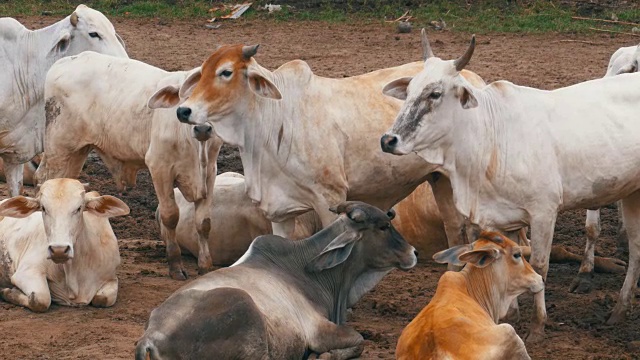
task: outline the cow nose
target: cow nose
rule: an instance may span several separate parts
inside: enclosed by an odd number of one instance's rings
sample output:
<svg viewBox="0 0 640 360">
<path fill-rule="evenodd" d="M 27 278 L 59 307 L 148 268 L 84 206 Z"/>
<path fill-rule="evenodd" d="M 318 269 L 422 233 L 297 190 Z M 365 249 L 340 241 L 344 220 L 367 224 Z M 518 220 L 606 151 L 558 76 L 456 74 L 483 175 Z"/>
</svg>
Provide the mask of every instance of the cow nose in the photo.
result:
<svg viewBox="0 0 640 360">
<path fill-rule="evenodd" d="M 419 253 L 418 252 L 418 251 L 414 249 L 414 251 L 413 251 L 416 258 L 418 258 Z"/>
<path fill-rule="evenodd" d="M 204 141 L 208 140 L 211 136 L 213 130 L 211 125 L 206 124 L 204 125 L 197 125 L 193 127 L 193 134 L 195 138 L 199 141 Z"/>
<path fill-rule="evenodd" d="M 386 134 L 381 137 L 380 143 L 381 141 L 381 147 L 384 152 L 391 153 L 393 152 L 398 142 L 398 140 L 397 136 L 388 134 Z"/>
<path fill-rule="evenodd" d="M 56 263 L 62 263 L 68 260 L 72 248 L 68 245 L 52 245 L 48 247 L 49 257 L 52 260 Z"/>
<path fill-rule="evenodd" d="M 177 116 L 180 122 L 187 123 L 189 122 L 189 118 L 192 112 L 192 110 L 188 107 L 178 107 L 176 111 L 177 112 Z"/>
</svg>

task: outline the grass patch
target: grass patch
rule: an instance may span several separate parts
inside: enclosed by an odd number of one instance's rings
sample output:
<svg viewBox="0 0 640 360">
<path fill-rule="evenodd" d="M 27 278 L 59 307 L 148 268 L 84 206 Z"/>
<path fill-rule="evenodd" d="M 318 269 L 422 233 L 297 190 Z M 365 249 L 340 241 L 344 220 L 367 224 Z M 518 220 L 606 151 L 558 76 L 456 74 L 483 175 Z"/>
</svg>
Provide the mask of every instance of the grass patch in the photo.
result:
<svg viewBox="0 0 640 360">
<path fill-rule="evenodd" d="M 562 6 L 557 1 L 543 0 L 513 1 L 499 0 L 474 1 L 471 6 L 460 0 L 448 1 L 444 0 L 414 1 L 417 5 L 409 8 L 403 5 L 412 1 L 352 0 L 333 1 L 325 0 L 316 0 L 316 7 L 312 9 L 303 9 L 293 8 L 283 5 L 283 10 L 270 15 L 256 8 L 272 1 L 256 0 L 253 5 L 241 18 L 248 20 L 258 18 L 280 21 L 309 20 L 332 22 L 361 21 L 381 22 L 399 17 L 407 10 L 411 10 L 410 15 L 414 17 L 411 21 L 415 27 L 428 26 L 431 21 L 443 19 L 449 30 L 480 33 L 493 32 L 512 32 L 531 33 L 554 32 L 588 32 L 590 27 L 594 27 L 617 31 L 630 32 L 633 26 L 572 19 L 572 16 L 585 16 L 581 8 Z M 87 0 L 83 2 L 109 16 L 187 18 L 199 21 L 223 14 L 219 12 L 208 12 L 212 6 L 219 4 L 219 1 L 184 0 Z M 80 0 L 24 0 L 6 1 L 0 0 L 0 16 L 40 15 L 45 11 L 53 15 L 66 15 L 71 13 Z M 640 4 L 614 12 L 620 21 L 640 23 Z M 588 17 L 611 19 L 613 11 L 601 8 L 586 15 Z"/>
</svg>

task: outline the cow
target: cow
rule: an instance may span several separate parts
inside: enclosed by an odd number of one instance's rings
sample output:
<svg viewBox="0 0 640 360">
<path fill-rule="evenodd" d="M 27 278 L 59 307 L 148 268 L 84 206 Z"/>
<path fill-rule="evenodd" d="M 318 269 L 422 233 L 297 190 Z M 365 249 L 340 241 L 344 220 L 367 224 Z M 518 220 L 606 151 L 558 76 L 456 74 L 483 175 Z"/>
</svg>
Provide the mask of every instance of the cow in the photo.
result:
<svg viewBox="0 0 640 360">
<path fill-rule="evenodd" d="M 517 244 L 501 234 L 493 232 L 482 232 L 479 238 L 471 244 L 457 246 L 433 255 L 435 261 L 441 263 L 452 263 L 466 266 L 459 272 L 448 271 L 440 279 L 434 296 L 429 303 L 410 323 L 402 332 L 396 347 L 396 360 L 451 359 L 469 360 L 494 359 L 529 359 L 524 343 L 510 324 L 499 324 L 499 320 L 506 315 L 512 301 L 525 292 L 537 293 L 544 290 L 544 282 L 525 259 L 522 250 Z"/>
<path fill-rule="evenodd" d="M 622 198 L 623 216 L 629 240 L 629 264 L 626 277 L 617 303 L 607 323 L 612 324 L 622 320 L 630 303 L 640 272 L 640 171 L 634 164 L 640 163 L 640 123 L 636 118 L 640 108 L 640 74 L 628 74 L 594 80 L 551 91 L 545 91 L 516 85 L 506 81 L 497 81 L 481 89 L 472 86 L 459 74 L 470 60 L 475 47 L 475 36 L 469 48 L 460 58 L 451 61 L 429 56 L 421 73 L 414 78 L 406 77 L 392 81 L 383 89 L 387 95 L 406 100 L 392 127 L 380 140 L 383 151 L 399 155 L 416 153 L 450 178 L 456 209 L 472 223 L 484 228 L 511 231 L 526 225 L 531 227 L 531 266 L 546 279 L 554 227 L 558 211 L 581 208 L 594 209 Z M 527 341 L 537 342 L 543 338 L 546 315 L 544 291 L 535 295 L 535 310 Z"/>
<path fill-rule="evenodd" d="M 35 186 L 35 180 L 34 176 L 37 169 L 39 165 L 41 158 L 39 155 L 37 155 L 33 158 L 23 166 L 24 168 L 22 177 L 24 185 Z M 4 163 L 3 159 L 0 156 L 0 181 L 7 182 L 5 174 Z"/>
<path fill-rule="evenodd" d="M 58 59 L 90 50 L 125 58 L 128 58 L 123 40 L 115 31 L 113 26 L 103 14 L 84 5 L 79 5 L 71 15 L 45 28 L 33 31 L 29 30 L 13 18 L 0 18 L 0 63 L 4 65 L 0 70 L 0 156 L 4 161 L 6 176 L 11 196 L 18 195 L 22 186 L 23 164 L 43 151 L 43 140 L 45 124 L 44 82 L 48 70 Z"/>
<path fill-rule="evenodd" d="M 214 134 L 210 125 L 189 126 L 175 122 L 175 106 L 181 101 L 177 94 L 180 84 L 189 75 L 188 71 L 169 72 L 135 60 L 108 56 L 90 51 L 79 55 L 62 59 L 52 66 L 45 83 L 45 94 L 49 107 L 45 139 L 45 155 L 35 175 L 38 182 L 52 178 L 65 177 L 74 178 L 78 176 L 89 152 L 93 149 L 99 154 L 114 176 L 119 190 L 135 185 L 137 171 L 145 167 L 149 169 L 158 199 L 163 238 L 166 244 L 170 275 L 175 279 L 184 280 L 188 276 L 182 265 L 180 248 L 175 239 L 175 231 L 180 216 L 173 189 L 175 183 L 187 200 L 195 204 L 195 216 L 199 242 L 198 265 L 200 272 L 206 272 L 213 266 L 208 246 L 208 240 L 211 223 L 211 196 L 207 196 L 207 189 L 213 189 L 216 172 L 216 159 L 222 143 Z M 102 81 L 94 81 L 98 75 Z"/>
<path fill-rule="evenodd" d="M 180 96 L 188 99 L 175 111 L 179 121 L 191 124 L 212 123 L 216 133 L 226 143 L 238 146 L 244 170 L 247 193 L 273 223 L 273 233 L 290 239 L 295 230 L 295 216 L 312 210 L 317 213 L 323 226 L 328 226 L 336 217 L 328 210 L 331 206 L 346 200 L 364 201 L 380 208 L 389 208 L 411 193 L 420 184 L 428 180 L 438 202 L 450 246 L 466 242 L 464 220 L 455 210 L 450 195 L 451 189 L 446 178 L 435 175 L 419 156 L 411 156 L 399 159 L 379 151 L 374 142 L 377 132 L 389 126 L 402 102 L 381 95 L 382 86 L 395 77 L 414 75 L 423 67 L 417 62 L 342 79 L 332 79 L 314 75 L 307 63 L 300 60 L 290 61 L 271 73 L 254 59 L 259 46 L 225 45 L 217 49 L 202 65 L 201 70 L 190 75 L 180 89 Z M 473 83 L 484 83 L 475 73 L 464 72 Z M 418 173 L 408 171 L 419 167 L 425 170 Z"/>
<path fill-rule="evenodd" d="M 578 275 L 571 285 L 570 290 L 573 292 L 578 292 L 582 293 L 591 291 L 591 279 L 593 278 L 594 266 L 594 256 L 595 244 L 600 233 L 600 213 L 599 209 L 587 210 L 586 224 L 587 244 Z M 637 72 L 640 59 L 640 45 L 619 48 L 611 57 L 604 77 L 608 77 L 623 74 Z M 621 214 L 622 212 L 621 202 L 617 202 L 618 216 L 618 248 L 617 253 L 622 255 L 626 251 L 626 247 L 625 243 L 628 241 L 624 224 L 624 220 Z"/>
<path fill-rule="evenodd" d="M 35 312 L 43 312 L 49 309 L 51 302 L 67 306 L 80 306 L 90 304 L 97 307 L 110 307 L 115 303 L 118 291 L 118 281 L 116 269 L 120 262 L 118 243 L 107 218 L 129 214 L 129 208 L 125 203 L 114 197 L 106 195 L 101 196 L 96 192 L 85 192 L 85 187 L 79 181 L 72 179 L 53 179 L 42 184 L 36 198 L 17 196 L 0 202 L 0 224 L 0 298 L 10 303 L 25 307 Z"/>
<path fill-rule="evenodd" d="M 261 236 L 255 239 L 246 253 L 232 266 L 211 272 L 182 287 L 157 308 L 152 311 L 143 336 L 137 342 L 136 359 L 208 358 L 215 354 L 216 359 L 297 359 L 316 358 L 347 359 L 359 356 L 363 350 L 363 338 L 358 332 L 345 325 L 347 308 L 351 307 L 395 267 L 406 271 L 416 265 L 417 260 L 414 248 L 406 242 L 390 223 L 394 216 L 393 210 L 386 212 L 362 202 L 344 202 L 331 210 L 340 215 L 332 224 L 308 239 L 293 241 L 274 235 Z"/>
</svg>

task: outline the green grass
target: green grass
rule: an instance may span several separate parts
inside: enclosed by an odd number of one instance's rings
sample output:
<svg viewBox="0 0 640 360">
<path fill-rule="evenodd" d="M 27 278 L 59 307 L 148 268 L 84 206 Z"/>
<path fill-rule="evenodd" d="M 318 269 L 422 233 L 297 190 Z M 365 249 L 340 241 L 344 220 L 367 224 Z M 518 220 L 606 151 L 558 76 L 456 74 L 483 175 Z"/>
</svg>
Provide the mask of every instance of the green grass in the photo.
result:
<svg viewBox="0 0 640 360">
<path fill-rule="evenodd" d="M 428 26 L 430 21 L 443 19 L 450 30 L 481 33 L 492 32 L 519 32 L 530 33 L 553 32 L 588 32 L 590 27 L 602 28 L 617 31 L 630 32 L 633 26 L 609 24 L 593 21 L 577 21 L 570 17 L 578 15 L 574 8 L 563 7 L 550 0 L 539 0 L 519 1 L 493 0 L 477 1 L 471 6 L 467 6 L 464 1 L 432 0 L 412 8 L 410 13 L 414 27 Z M 384 1 L 378 0 L 343 2 L 341 7 L 337 7 L 327 0 L 320 9 L 308 10 L 294 9 L 284 6 L 282 11 L 270 14 L 255 9 L 270 1 L 257 0 L 249 11 L 241 17 L 248 20 L 259 18 L 281 21 L 310 20 L 332 22 L 359 21 L 381 22 L 385 20 L 397 18 L 407 10 L 398 0 Z M 110 16 L 145 17 L 186 18 L 199 21 L 223 14 L 209 11 L 218 1 L 188 0 L 85 0 L 86 4 Z M 4 1 L 0 0 L 0 16 L 39 15 L 44 11 L 48 11 L 55 15 L 67 15 L 74 9 L 79 0 L 28 0 Z M 619 20 L 640 23 L 640 6 L 633 8 L 616 11 Z M 595 15 L 595 17 L 610 19 L 611 13 L 606 12 Z M 239 0 L 232 3 L 243 2 Z"/>
</svg>

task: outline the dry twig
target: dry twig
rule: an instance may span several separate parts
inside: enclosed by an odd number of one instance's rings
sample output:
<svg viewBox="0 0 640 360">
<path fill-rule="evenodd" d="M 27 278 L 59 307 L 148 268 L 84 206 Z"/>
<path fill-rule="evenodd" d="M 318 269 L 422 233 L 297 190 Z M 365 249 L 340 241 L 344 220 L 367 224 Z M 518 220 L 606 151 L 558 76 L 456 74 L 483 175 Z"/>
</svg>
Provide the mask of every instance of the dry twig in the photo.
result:
<svg viewBox="0 0 640 360">
<path fill-rule="evenodd" d="M 601 29 L 590 27 L 589 30 L 604 32 L 620 34 L 632 36 L 636 37 L 640 37 L 640 34 L 629 33 L 625 32 L 615 31 L 613 30 Z"/>
<path fill-rule="evenodd" d="M 587 20 L 604 22 L 609 23 L 619 24 L 636 26 L 640 26 L 640 23 L 627 22 L 623 21 L 612 20 L 602 19 L 593 18 L 581 17 L 573 16 L 572 19 L 579 20 Z"/>
</svg>

